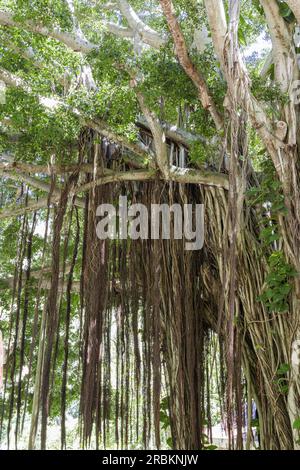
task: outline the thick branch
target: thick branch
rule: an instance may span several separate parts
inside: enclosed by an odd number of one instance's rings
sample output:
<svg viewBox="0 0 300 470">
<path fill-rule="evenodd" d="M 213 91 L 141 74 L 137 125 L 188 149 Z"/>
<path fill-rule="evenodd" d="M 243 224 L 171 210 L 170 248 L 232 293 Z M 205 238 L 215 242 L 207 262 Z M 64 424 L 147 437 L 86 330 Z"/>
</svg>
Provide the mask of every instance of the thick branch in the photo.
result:
<svg viewBox="0 0 300 470">
<path fill-rule="evenodd" d="M 81 172 L 92 173 L 94 172 L 94 165 L 90 164 L 75 165 L 77 164 L 70 165 L 66 165 L 52 164 L 45 165 L 25 163 L 18 161 L 14 161 L 13 159 L 6 162 L 0 162 L 0 173 L 9 173 L 13 171 L 20 171 L 25 173 L 38 174 L 45 174 L 49 175 L 53 174 L 57 175 L 62 174 L 73 172 L 77 170 Z M 6 160 L 8 156 L 4 154 L 5 155 L 0 155 L 0 158 Z"/>
<path fill-rule="evenodd" d="M 11 172 L 0 170 L 0 175 L 4 176 L 14 181 L 22 181 L 26 183 L 27 185 L 45 192 L 50 192 L 50 185 L 40 180 L 23 173 L 18 171 L 16 172 Z M 58 189 L 54 189 L 53 192 L 54 195 L 59 195 L 60 191 Z"/>
<path fill-rule="evenodd" d="M 187 74 L 196 86 L 199 93 L 199 97 L 203 107 L 210 112 L 211 115 L 218 130 L 223 129 L 223 120 L 211 96 L 204 78 L 200 71 L 196 69 L 189 56 L 185 40 L 177 19 L 174 13 L 174 9 L 171 0 L 159 0 L 168 23 L 169 28 L 173 37 L 174 42 L 177 55 L 181 65 Z"/>
<path fill-rule="evenodd" d="M 50 29 L 45 26 L 35 24 L 30 21 L 27 21 L 20 23 L 14 20 L 13 14 L 6 11 L 0 10 L 0 25 L 5 26 L 17 27 L 18 28 L 43 35 L 57 40 L 76 52 L 88 53 L 93 50 L 98 48 L 98 46 L 89 42 L 86 38 L 82 37 L 82 35 L 74 33 L 64 32 L 57 28 Z"/>
<path fill-rule="evenodd" d="M 229 188 L 228 176 L 214 172 L 209 172 L 191 169 L 178 168 L 173 165 L 170 170 L 169 180 L 175 181 L 179 183 L 190 184 L 197 184 L 207 186 L 211 186 L 228 190 Z"/>
<path fill-rule="evenodd" d="M 224 68 L 224 51 L 225 39 L 227 31 L 227 25 L 225 11 L 224 7 L 223 0 L 205 0 L 205 5 L 211 32 L 214 48 L 218 59 Z"/>
<path fill-rule="evenodd" d="M 0 219 L 2 219 L 10 217 L 16 217 L 24 214 L 28 212 L 31 212 L 46 208 L 48 204 L 48 197 L 47 197 L 36 200 L 30 200 L 26 206 L 14 205 L 16 204 L 3 208 L 0 212 Z M 52 196 L 50 200 L 50 204 L 57 203 L 59 200 L 59 196 Z"/>
<path fill-rule="evenodd" d="M 108 21 L 104 21 L 103 23 L 107 30 L 107 31 L 116 36 L 122 38 L 126 39 L 130 39 L 134 38 L 134 32 L 129 28 L 124 27 Z"/>
<path fill-rule="evenodd" d="M 33 164 L 25 162 L 16 161 L 12 153 L 5 153 L 0 155 L 0 165 L 0 171 L 7 172 L 18 170 L 24 173 L 37 174 L 46 174 L 50 176 L 52 174 L 58 175 L 78 171 L 82 173 L 94 173 L 95 170 L 94 165 L 85 163 L 79 164 L 81 165 L 75 164 L 64 165 L 56 164 Z M 126 163 L 130 167 L 137 169 L 141 169 L 146 168 L 149 162 L 136 156 L 132 157 L 131 155 L 122 155 L 119 161 Z M 105 169 L 101 169 L 101 174 L 109 174 L 113 172 L 112 170 L 103 168 Z"/>
<path fill-rule="evenodd" d="M 278 165 L 278 149 L 283 143 L 277 140 L 273 131 L 272 124 L 262 106 L 251 93 L 250 86 L 250 82 L 245 65 L 242 59 L 241 55 L 238 50 L 236 67 L 238 67 L 237 80 L 232 80 L 232 72 L 228 66 L 228 59 L 227 55 L 232 53 L 226 49 L 228 45 L 225 40 L 227 36 L 227 27 L 225 11 L 223 0 L 205 0 L 205 5 L 212 36 L 213 43 L 216 54 L 221 64 L 229 90 L 234 96 L 237 85 L 243 88 L 239 91 L 244 94 L 244 102 L 247 108 L 245 111 L 249 113 L 250 119 L 253 126 L 257 131 L 265 145 L 274 162 L 275 166 Z"/>
<path fill-rule="evenodd" d="M 299 25 L 300 25 L 300 4 L 299 0 L 285 0 L 289 7 L 293 12 Z"/>
<path fill-rule="evenodd" d="M 13 276 L 9 278 L 5 279 L 0 279 L 0 291 L 7 289 L 13 289 L 14 280 Z M 39 286 L 39 288 L 43 290 L 50 290 L 51 284 L 51 279 L 44 278 L 40 281 Z M 67 282 L 62 279 L 59 280 L 58 292 L 63 293 L 61 292 L 66 292 L 68 284 Z M 73 281 L 72 284 L 72 292 L 75 293 L 79 293 L 80 291 L 80 281 Z M 31 274 L 31 277 L 35 279 L 36 278 L 43 275 L 43 271 L 39 271 L 39 272 Z M 38 288 L 38 286 L 36 283 L 36 288 Z M 33 284 L 32 289 L 34 286 Z"/>
<path fill-rule="evenodd" d="M 77 194 L 89 191 L 91 189 L 96 186 L 107 184 L 114 182 L 129 181 L 145 181 L 153 179 L 155 176 L 155 171 L 132 171 L 130 172 L 119 172 L 97 178 L 93 181 L 77 187 L 73 193 Z M 22 206 L 14 205 L 3 209 L 0 213 L 0 219 L 18 216 L 28 212 L 35 211 L 47 207 L 48 203 L 48 198 L 43 198 L 36 201 L 29 201 L 26 206 Z M 54 204 L 58 202 L 60 197 L 60 191 L 52 194 L 49 203 Z M 81 199 L 75 198 L 75 201 L 79 200 L 82 208 L 83 202 Z"/>
<path fill-rule="evenodd" d="M 24 181 L 27 185 L 45 192 L 49 193 L 51 189 L 51 185 L 43 181 L 20 172 L 14 173 L 10 172 L 6 172 L 5 175 L 8 178 L 15 181 Z M 75 198 L 74 204 L 78 207 L 84 208 L 85 204 L 84 200 L 79 198 Z M 59 199 L 61 192 L 59 188 L 53 188 L 53 198 Z M 0 175 L 4 173 L 0 171 Z"/>
<path fill-rule="evenodd" d="M 287 26 L 282 16 L 281 16 L 278 3 L 274 0 L 259 0 L 264 10 L 272 42 L 272 52 L 275 69 L 275 75 L 277 83 L 280 85 L 282 91 L 285 92 L 288 90 L 293 73 L 294 65 L 294 60 L 289 61 L 291 49 L 291 36 Z"/>
<path fill-rule="evenodd" d="M 63 107 L 67 109 L 79 118 L 83 126 L 86 126 L 97 131 L 101 135 L 140 156 L 148 160 L 149 152 L 141 143 L 134 143 L 130 142 L 124 137 L 117 134 L 109 128 L 105 122 L 98 120 L 87 119 L 80 110 L 71 107 L 63 101 L 54 97 L 45 97 L 34 94 L 30 86 L 20 78 L 3 69 L 0 69 L 0 79 L 9 86 L 22 89 L 27 93 L 36 96 L 41 106 L 48 110 L 52 111 L 61 107 Z"/>
<path fill-rule="evenodd" d="M 141 170 L 136 171 L 126 172 L 116 172 L 111 175 L 99 177 L 92 181 L 76 188 L 74 192 L 76 194 L 88 191 L 94 187 L 111 183 L 126 181 L 147 181 L 151 180 L 155 178 L 155 171 L 146 170 L 148 171 Z"/>
<path fill-rule="evenodd" d="M 126 0 L 119 0 L 118 2 L 120 9 L 122 13 L 126 19 L 132 31 L 134 36 L 138 34 L 141 38 L 143 42 L 149 45 L 154 48 L 158 49 L 163 46 L 166 42 L 165 38 L 164 38 L 154 30 L 147 25 L 141 20 L 133 9 Z"/>
<path fill-rule="evenodd" d="M 214 172 L 209 172 L 191 169 L 184 169 L 171 166 L 169 170 L 168 180 L 173 180 L 180 183 L 201 184 L 228 189 L 228 179 L 226 175 Z M 71 172 L 78 170 L 90 173 L 94 173 L 94 166 L 89 164 L 60 166 L 62 165 L 39 165 L 16 162 L 10 163 L 0 163 L 0 172 L 10 171 L 18 169 L 24 172 L 36 173 L 57 174 Z M 84 192 L 96 185 L 120 181 L 145 181 L 154 178 L 157 173 L 153 170 L 142 170 L 127 172 L 112 172 L 114 171 L 102 168 L 103 174 L 98 176 L 95 181 L 79 187 L 75 192 Z M 39 181 L 35 179 L 31 179 L 32 185 L 37 187 L 48 192 L 50 187 L 47 183 Z M 14 179 L 18 179 L 17 174 Z"/>
<path fill-rule="evenodd" d="M 164 178 L 162 174 L 160 177 L 163 181 L 173 181 L 185 184 L 195 184 L 215 187 L 227 190 L 229 187 L 228 176 L 223 174 L 198 170 L 186 169 L 180 169 L 176 167 L 171 167 L 166 178 Z M 112 183 L 126 181 L 149 181 L 159 177 L 154 170 L 149 171 L 138 170 L 140 171 L 120 172 L 97 178 L 93 181 L 85 184 L 75 189 L 74 193 L 77 194 L 88 191 L 96 186 Z M 48 198 L 43 198 L 37 201 L 29 201 L 27 206 L 22 206 L 14 205 L 3 209 L 0 213 L 0 219 L 18 216 L 28 212 L 35 211 L 47 207 L 48 202 Z M 49 203 L 53 204 L 58 202 L 59 198 L 59 194 L 53 194 Z"/>
<path fill-rule="evenodd" d="M 185 145 L 188 149 L 192 143 L 197 142 L 207 143 L 206 138 L 201 135 L 192 133 L 180 128 L 175 125 L 170 124 L 165 122 L 160 122 L 161 126 L 166 135 L 166 137 L 180 145 Z M 149 124 L 145 117 L 141 116 L 137 121 L 137 125 L 140 125 L 149 130 L 150 130 Z"/>
<path fill-rule="evenodd" d="M 293 44 L 292 37 L 286 22 L 281 15 L 278 3 L 274 0 L 259 0 L 264 10 L 272 41 L 272 53 L 274 64 L 275 74 L 275 78 L 280 89 L 284 93 L 288 93 L 294 80 L 298 79 L 299 73 L 295 48 Z M 288 129 L 288 144 L 292 146 L 296 145 L 297 139 L 297 120 L 293 100 L 292 100 L 284 106 L 285 120 L 289 124 Z M 286 131 L 282 137 L 281 147 L 287 133 Z M 281 164 L 280 172 L 285 172 Z M 282 123 L 284 127 L 287 123 Z M 276 166 L 279 165 L 277 161 Z"/>
<path fill-rule="evenodd" d="M 136 94 L 142 111 L 145 117 L 151 131 L 153 138 L 156 156 L 156 161 L 159 168 L 165 178 L 168 178 L 169 172 L 169 165 L 168 152 L 165 135 L 158 119 L 148 108 L 145 102 L 144 96 L 139 92 L 137 90 Z"/>
</svg>

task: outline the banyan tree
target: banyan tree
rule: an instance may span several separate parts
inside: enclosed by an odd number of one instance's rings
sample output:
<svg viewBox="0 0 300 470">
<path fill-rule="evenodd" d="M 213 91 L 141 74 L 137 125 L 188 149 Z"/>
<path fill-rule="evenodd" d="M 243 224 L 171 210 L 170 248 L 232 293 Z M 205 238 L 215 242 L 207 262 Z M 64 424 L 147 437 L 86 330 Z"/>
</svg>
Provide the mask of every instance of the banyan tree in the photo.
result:
<svg viewBox="0 0 300 470">
<path fill-rule="evenodd" d="M 2 448 L 69 448 L 176 449 L 197 450 L 214 448 L 214 425 L 221 422 L 226 431 L 228 449 L 300 449 L 300 175 L 300 2 L 296 0 L 192 0 L 119 0 L 108 2 L 104 0 L 0 0 L 0 247 L 0 427 Z M 204 209 L 204 241 L 202 249 L 186 249 L 186 236 L 142 237 L 120 236 L 121 218 L 116 214 L 117 236 L 98 237 L 99 205 L 116 205 L 125 197 L 129 204 L 142 205 L 150 212 L 152 206 L 177 207 L 201 205 Z M 136 231 L 146 234 L 141 222 Z M 170 226 L 176 216 L 170 211 Z"/>
</svg>

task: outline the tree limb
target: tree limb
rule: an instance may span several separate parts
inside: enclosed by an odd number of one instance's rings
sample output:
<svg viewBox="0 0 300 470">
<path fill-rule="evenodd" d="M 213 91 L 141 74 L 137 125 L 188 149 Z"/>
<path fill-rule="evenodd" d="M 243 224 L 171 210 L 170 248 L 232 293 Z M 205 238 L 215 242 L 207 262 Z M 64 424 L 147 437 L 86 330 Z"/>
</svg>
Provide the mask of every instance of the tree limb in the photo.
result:
<svg viewBox="0 0 300 470">
<path fill-rule="evenodd" d="M 169 176 L 169 163 L 168 152 L 165 135 L 158 119 L 155 115 L 147 106 L 145 102 L 144 96 L 138 91 L 136 91 L 137 98 L 139 102 L 142 111 L 147 121 L 151 131 L 153 138 L 155 150 L 157 164 L 164 177 L 167 179 Z"/>
<path fill-rule="evenodd" d="M 175 142 L 188 148 L 190 147 L 192 143 L 197 142 L 201 142 L 206 145 L 207 139 L 201 135 L 192 133 L 181 128 L 175 125 L 170 124 L 166 122 L 160 122 L 162 128 L 166 135 L 166 137 Z M 149 130 L 150 128 L 148 122 L 144 116 L 142 116 L 138 119 L 137 124 L 142 126 Z"/>
<path fill-rule="evenodd" d="M 288 91 L 294 70 L 294 61 L 291 56 L 291 36 L 287 26 L 282 16 L 281 16 L 278 3 L 274 0 L 259 0 L 264 10 L 272 42 L 272 54 L 275 67 L 275 78 L 283 93 L 284 92 Z"/>
<path fill-rule="evenodd" d="M 33 212 L 42 209 L 46 208 L 48 204 L 48 197 L 37 200 L 29 200 L 26 206 L 22 205 L 23 206 L 13 204 L 4 208 L 0 211 L 0 219 L 12 217 L 16 217 L 24 214 L 28 212 Z M 59 200 L 59 196 L 52 196 L 50 199 L 50 204 L 57 203 Z"/>
<path fill-rule="evenodd" d="M 126 0 L 119 0 L 118 2 L 120 10 L 126 19 L 132 31 L 134 36 L 138 34 L 141 38 L 143 42 L 149 45 L 154 48 L 159 49 L 166 44 L 166 39 L 164 38 L 158 33 L 143 22 L 136 13 Z"/>
<path fill-rule="evenodd" d="M 46 174 L 50 176 L 52 174 L 59 175 L 77 171 L 87 173 L 94 173 L 94 165 L 85 163 L 80 165 L 74 164 L 67 165 L 51 164 L 46 165 L 26 163 L 19 161 L 9 160 L 11 161 L 0 162 L 0 174 L 9 173 L 13 171 L 19 171 L 24 173 L 39 174 Z M 102 169 L 100 170 L 104 172 L 104 174 L 108 174 L 112 173 L 112 170 Z M 0 155 L 0 158 L 6 160 L 8 155 Z"/>
<path fill-rule="evenodd" d="M 103 24 L 109 33 L 110 33 L 118 37 L 126 39 L 133 39 L 134 37 L 134 32 L 129 28 L 124 27 L 108 21 L 104 21 Z"/>
<path fill-rule="evenodd" d="M 88 191 L 94 187 L 107 184 L 116 182 L 129 181 L 148 181 L 154 179 L 156 174 L 155 170 L 136 170 L 138 171 L 116 172 L 110 175 L 100 177 L 90 182 L 76 188 L 75 187 L 74 193 L 77 194 Z"/>
<path fill-rule="evenodd" d="M 132 171 L 130 172 L 117 172 L 110 175 L 100 177 L 91 182 L 78 187 L 73 192 L 73 194 L 77 194 L 89 191 L 91 189 L 96 186 L 107 184 L 114 182 L 129 181 L 145 181 L 153 179 L 155 176 L 155 171 Z M 26 206 L 21 206 L 15 205 L 4 208 L 0 211 L 0 219 L 22 215 L 25 213 L 35 211 L 47 207 L 48 203 L 48 197 L 37 200 L 39 201 L 31 200 L 29 201 Z M 60 197 L 60 191 L 56 191 L 51 195 L 50 204 L 54 204 L 58 202 Z M 84 207 L 83 199 L 75 198 L 75 205 L 77 200 L 80 203 L 79 207 Z"/>
<path fill-rule="evenodd" d="M 75 194 L 86 192 L 96 186 L 117 182 L 128 181 L 149 181 L 159 177 L 164 181 L 173 181 L 185 184 L 195 184 L 214 187 L 228 190 L 229 187 L 228 176 L 220 173 L 189 169 L 180 169 L 174 166 L 171 166 L 166 179 L 163 175 L 159 176 L 154 170 L 143 171 L 145 170 L 122 172 L 118 172 L 105 176 L 97 178 L 93 181 L 82 185 L 76 188 L 73 192 Z M 0 219 L 18 216 L 28 212 L 35 211 L 47 207 L 48 202 L 48 198 L 43 198 L 37 201 L 29 201 L 27 206 L 21 206 L 15 205 L 4 208 L 0 211 Z M 50 201 L 51 204 L 57 203 L 61 194 L 53 194 Z"/>
<path fill-rule="evenodd" d="M 289 93 L 294 80 L 299 79 L 299 72 L 298 63 L 296 55 L 296 49 L 294 45 L 293 40 L 286 22 L 280 13 L 279 4 L 274 0 L 259 0 L 264 10 L 272 42 L 272 53 L 273 57 L 276 81 L 282 93 Z M 284 107 L 285 121 L 289 123 L 288 130 L 288 145 L 295 146 L 297 142 L 297 119 L 293 100 L 290 100 Z M 281 140 L 283 144 L 286 133 Z M 285 172 L 283 164 L 281 171 Z"/>
<path fill-rule="evenodd" d="M 71 15 L 73 22 L 74 31 L 70 33 L 62 31 L 58 28 L 49 28 L 45 26 L 34 23 L 28 20 L 21 23 L 15 20 L 13 14 L 4 10 L 0 10 L 0 25 L 19 28 L 48 37 L 55 39 L 62 43 L 75 52 L 79 52 L 87 54 L 94 50 L 99 49 L 99 45 L 91 43 L 84 35 L 77 21 L 74 9 L 72 6 L 72 2 L 68 2 Z M 148 26 L 141 20 L 128 3 L 124 1 L 120 1 L 119 6 L 127 20 L 131 28 L 127 28 L 113 23 L 109 21 L 104 21 L 103 24 L 109 32 L 120 38 L 132 39 L 138 34 L 144 43 L 149 45 L 154 48 L 160 49 L 167 41 L 154 30 Z"/>
<path fill-rule="evenodd" d="M 223 3 L 223 0 L 204 0 L 206 10 L 210 27 L 214 49 L 216 53 L 217 57 L 221 64 L 224 70 L 224 53 L 225 39 L 227 32 L 227 24 L 225 11 Z"/>
<path fill-rule="evenodd" d="M 222 189 L 229 190 L 229 183 L 228 176 L 224 174 L 202 170 L 198 170 L 183 168 L 179 168 L 171 165 L 169 176 L 169 180 L 175 181 L 175 182 L 187 184 L 197 184 L 206 186 L 210 186 Z"/>
<path fill-rule="evenodd" d="M 0 175 L 4 173 L 4 175 L 8 178 L 15 181 L 24 181 L 27 185 L 45 192 L 49 193 L 51 189 L 51 185 L 45 182 L 18 171 L 17 173 L 7 172 L 5 173 L 0 170 Z M 76 198 L 74 202 L 75 206 L 83 208 L 85 205 L 84 199 Z M 57 188 L 53 188 L 53 197 L 57 200 L 61 194 L 61 190 Z"/>
<path fill-rule="evenodd" d="M 299 25 L 300 25 L 300 4 L 299 0 L 285 0 L 289 7 L 293 12 Z"/>
<path fill-rule="evenodd" d="M 13 288 L 14 278 L 10 277 L 6 279 L 0 279 L 0 291 L 7 289 L 11 289 Z M 36 288 L 38 288 L 38 287 L 43 290 L 49 290 L 51 286 L 51 279 L 44 278 L 40 281 L 39 286 L 35 284 Z M 68 283 L 62 279 L 59 280 L 58 292 L 66 292 Z M 77 293 L 81 292 L 80 291 L 80 281 L 73 281 L 72 284 L 72 292 Z M 43 270 L 41 270 L 36 273 L 32 272 L 31 275 L 32 278 L 35 279 L 39 276 L 43 276 Z M 32 288 L 34 287 L 33 285 Z"/>
<path fill-rule="evenodd" d="M 159 0 L 168 23 L 169 28 L 173 37 L 176 53 L 181 65 L 196 87 L 199 93 L 199 97 L 203 107 L 210 112 L 211 115 L 218 130 L 223 129 L 223 120 L 211 96 L 204 78 L 200 71 L 196 69 L 189 56 L 184 36 L 174 13 L 174 8 L 171 0 Z"/>
<path fill-rule="evenodd" d="M 273 160 L 275 167 L 279 165 L 278 149 L 282 143 L 275 136 L 272 123 L 261 105 L 252 94 L 250 88 L 250 82 L 245 65 L 239 52 L 237 55 L 239 73 L 237 79 L 232 81 L 231 72 L 228 68 L 228 63 L 226 56 L 231 53 L 227 49 L 226 41 L 227 33 L 227 25 L 224 5 L 222 0 L 205 0 L 205 4 L 208 20 L 210 26 L 214 48 L 217 56 L 221 64 L 228 87 L 230 92 L 235 93 L 235 86 L 243 87 L 242 92 L 245 96 L 244 102 L 247 103 L 247 108 L 245 111 L 249 113 L 250 119 L 253 126 L 257 131 Z"/>
<path fill-rule="evenodd" d="M 73 108 L 58 98 L 54 97 L 45 97 L 35 94 L 29 85 L 20 78 L 9 72 L 3 69 L 0 69 L 0 79 L 8 86 L 22 89 L 28 94 L 36 96 L 41 106 L 48 110 L 52 111 L 52 112 L 60 107 L 63 107 L 71 112 L 78 117 L 83 126 L 86 126 L 97 131 L 101 135 L 138 155 L 147 159 L 149 158 L 149 150 L 145 148 L 142 143 L 134 143 L 130 142 L 124 137 L 117 134 L 108 127 L 106 123 L 100 120 L 96 119 L 93 120 L 85 117 L 81 111 L 75 108 Z"/>
<path fill-rule="evenodd" d="M 21 23 L 14 20 L 14 15 L 8 11 L 0 10 L 0 25 L 5 26 L 15 27 L 20 29 L 24 29 L 31 32 L 40 34 L 43 36 L 49 37 L 55 39 L 64 44 L 75 52 L 88 53 L 94 50 L 100 47 L 94 44 L 93 44 L 79 34 L 75 33 L 64 32 L 57 28 L 50 29 L 46 26 L 34 24 L 33 22 L 27 20 Z"/>
</svg>

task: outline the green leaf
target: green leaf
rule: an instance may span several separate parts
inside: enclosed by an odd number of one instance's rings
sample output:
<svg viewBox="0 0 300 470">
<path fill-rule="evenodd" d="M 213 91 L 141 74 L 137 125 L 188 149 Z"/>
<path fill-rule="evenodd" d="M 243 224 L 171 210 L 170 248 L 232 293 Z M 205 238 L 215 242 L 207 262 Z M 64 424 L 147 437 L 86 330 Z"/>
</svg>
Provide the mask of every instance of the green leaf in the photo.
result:
<svg viewBox="0 0 300 470">
<path fill-rule="evenodd" d="M 173 442 L 171 437 L 169 437 L 166 442 L 167 442 L 167 444 L 172 450 L 173 448 Z"/>
<path fill-rule="evenodd" d="M 215 445 L 211 444 L 210 445 L 206 445 L 204 446 L 204 450 L 209 450 L 214 451 L 212 450 L 216 450 L 219 448 Z"/>
<path fill-rule="evenodd" d="M 276 374 L 279 375 L 283 375 L 287 374 L 290 370 L 290 365 L 288 364 L 281 364 L 277 370 Z"/>
<path fill-rule="evenodd" d="M 259 426 L 259 420 L 257 419 L 252 419 L 251 422 L 251 427 L 255 427 L 258 428 Z"/>
<path fill-rule="evenodd" d="M 296 419 L 293 424 L 293 429 L 300 430 L 300 417 Z"/>
</svg>

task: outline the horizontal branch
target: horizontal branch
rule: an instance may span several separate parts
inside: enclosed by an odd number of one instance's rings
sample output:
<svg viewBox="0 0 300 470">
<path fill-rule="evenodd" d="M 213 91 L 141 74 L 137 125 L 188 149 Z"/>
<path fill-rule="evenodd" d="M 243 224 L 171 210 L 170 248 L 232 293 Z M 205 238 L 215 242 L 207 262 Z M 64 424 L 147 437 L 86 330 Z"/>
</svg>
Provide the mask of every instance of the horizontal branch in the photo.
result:
<svg viewBox="0 0 300 470">
<path fill-rule="evenodd" d="M 0 279 L 0 291 L 7 289 L 13 289 L 14 280 L 13 276 L 9 278 L 5 279 Z M 37 289 L 38 287 L 43 290 L 49 290 L 51 286 L 51 279 L 43 278 L 39 283 L 39 287 L 36 283 L 35 285 Z M 66 292 L 68 284 L 69 283 L 65 280 L 61 279 L 59 281 L 58 288 L 58 292 L 61 293 Z M 72 292 L 75 293 L 79 293 L 80 291 L 80 281 L 73 281 L 72 284 Z M 31 278 L 36 278 L 36 276 L 34 276 L 31 272 Z M 40 271 L 39 276 L 43 275 L 42 271 L 41 273 Z M 33 289 L 34 285 L 30 287 Z"/>
<path fill-rule="evenodd" d="M 19 22 L 14 19 L 14 15 L 8 11 L 0 10 L 0 25 L 14 27 L 32 32 L 37 33 L 43 36 L 48 37 L 55 39 L 64 44 L 71 49 L 76 52 L 88 53 L 93 50 L 98 49 L 98 46 L 89 42 L 87 39 L 78 34 L 74 33 L 66 32 L 62 31 L 56 27 L 51 29 L 45 26 L 37 24 L 27 20 L 28 21 Z"/>
<path fill-rule="evenodd" d="M 27 185 L 45 192 L 49 192 L 50 190 L 50 185 L 38 179 L 32 177 L 26 174 L 24 174 L 18 171 L 19 172 L 9 172 L 1 170 L 0 171 L 0 176 L 4 176 L 14 181 L 20 181 L 20 180 L 26 183 Z M 54 189 L 53 192 L 54 195 L 59 195 L 60 193 L 59 189 Z"/>
<path fill-rule="evenodd" d="M 165 122 L 161 122 L 161 127 L 165 133 L 166 137 L 180 145 L 183 145 L 188 148 L 190 147 L 192 143 L 198 142 L 207 143 L 206 138 L 198 134 L 194 134 L 190 132 L 180 128 L 175 125 L 170 124 Z M 137 120 L 137 125 L 141 125 L 147 129 L 150 130 L 149 124 L 144 116 L 142 116 Z"/>
<path fill-rule="evenodd" d="M 27 93 L 36 96 L 41 106 L 47 110 L 52 111 L 52 112 L 60 107 L 63 107 L 78 117 L 83 126 L 85 126 L 95 130 L 101 135 L 138 155 L 147 159 L 149 158 L 149 150 L 141 143 L 134 143 L 129 141 L 124 137 L 117 134 L 109 128 L 107 124 L 101 120 L 91 119 L 87 118 L 79 109 L 73 108 L 58 98 L 54 97 L 46 97 L 35 94 L 30 86 L 19 77 L 1 68 L 0 71 L 0 79 L 8 86 L 21 89 Z"/>
<path fill-rule="evenodd" d="M 134 37 L 134 33 L 132 29 L 117 25 L 117 24 L 108 21 L 104 21 L 103 24 L 109 33 L 111 33 L 116 36 L 121 38 L 128 39 L 133 39 Z"/>
<path fill-rule="evenodd" d="M 95 169 L 93 164 L 84 163 L 63 165 L 59 164 L 35 164 L 19 161 L 15 161 L 15 157 L 10 153 L 0 154 L 0 172 L 4 173 L 18 170 L 24 173 L 32 174 L 59 175 L 78 171 L 81 173 L 94 173 Z M 123 162 L 132 168 L 139 169 L 147 168 L 148 162 L 141 158 L 135 155 L 134 159 L 130 154 L 121 156 L 120 162 Z M 112 170 L 104 168 L 99 168 L 98 172 L 102 175 L 110 174 L 114 171 Z"/>
<path fill-rule="evenodd" d="M 90 182 L 76 188 L 74 192 L 76 194 L 88 191 L 96 186 L 103 185 L 111 183 L 127 181 L 148 181 L 154 179 L 156 174 L 155 170 L 137 170 L 139 171 L 123 172 L 117 172 L 111 175 L 100 177 Z"/>
<path fill-rule="evenodd" d="M 11 217 L 15 217 L 46 208 L 48 204 L 48 197 L 44 197 L 37 200 L 29 200 L 26 206 L 16 204 L 8 206 L 4 208 L 0 211 L 0 219 L 3 219 Z M 59 197 L 53 195 L 50 199 L 50 205 L 59 201 Z"/>
<path fill-rule="evenodd" d="M 86 54 L 92 51 L 100 48 L 100 46 L 89 41 L 82 33 L 80 28 L 74 28 L 74 32 L 65 32 L 56 27 L 50 28 L 41 24 L 37 24 L 29 20 L 20 22 L 15 20 L 13 13 L 4 10 L 0 10 L 0 25 L 5 26 L 14 27 L 42 35 L 56 40 L 62 43 L 75 52 L 80 52 Z M 120 0 L 119 5 L 120 9 L 128 22 L 129 27 L 124 27 L 116 24 L 110 21 L 104 21 L 103 25 L 109 33 L 121 38 L 128 39 L 133 39 L 138 35 L 144 43 L 154 48 L 159 49 L 166 43 L 166 39 L 154 30 L 145 24 L 138 16 L 127 2 Z"/>
<path fill-rule="evenodd" d="M 30 276 L 30 280 L 34 281 L 31 287 L 32 288 L 39 288 L 43 290 L 50 290 L 51 286 L 51 276 L 52 268 L 40 269 L 42 270 L 31 271 Z M 66 293 L 68 286 L 68 282 L 67 277 L 69 273 L 69 269 L 65 269 L 65 275 L 63 280 L 62 273 L 62 268 L 60 271 L 61 278 L 60 276 L 58 287 L 58 293 Z M 13 276 L 6 278 L 0 278 L 0 291 L 7 289 L 13 289 L 14 284 L 14 280 Z M 80 280 L 72 280 L 71 293 L 80 293 L 81 288 L 81 284 Z M 114 279 L 111 283 L 111 288 L 117 292 L 121 292 L 122 288 L 119 282 Z M 36 280 L 40 281 L 37 284 L 35 281 Z M 46 273 L 48 276 L 44 277 Z M 26 279 L 24 275 L 24 280 Z"/>
<path fill-rule="evenodd" d="M 37 164 L 25 163 L 17 161 L 8 161 L 6 162 L 0 162 L 0 174 L 9 173 L 16 170 L 26 173 L 35 174 L 45 174 L 50 176 L 52 174 L 58 175 L 77 171 L 89 173 L 94 173 L 94 166 L 91 164 L 83 164 L 79 165 L 75 164 L 69 165 L 49 164 L 45 165 Z M 3 154 L 5 155 L 0 155 L 0 158 L 6 160 L 7 155 Z"/>
<path fill-rule="evenodd" d="M 224 174 L 213 172 L 199 170 L 180 168 L 173 166 L 170 169 L 170 180 L 175 181 L 179 183 L 192 184 L 197 184 L 206 186 L 210 186 L 220 188 L 227 190 L 229 189 L 229 183 L 228 176 Z"/>
<path fill-rule="evenodd" d="M 77 194 L 89 191 L 91 189 L 96 186 L 103 184 L 107 184 L 115 182 L 128 181 L 144 181 L 153 179 L 155 177 L 155 173 L 152 171 L 133 171 L 131 172 L 125 172 L 115 173 L 109 176 L 104 176 L 93 181 L 89 183 L 84 184 L 76 188 L 73 194 Z M 37 201 L 31 200 L 28 202 L 26 206 L 21 206 L 15 205 L 4 208 L 0 211 L 0 219 L 11 217 L 19 216 L 24 214 L 28 212 L 32 212 L 41 209 L 46 208 L 48 204 L 48 197 L 42 198 Z M 50 205 L 54 204 L 58 202 L 60 197 L 60 192 L 52 194 L 50 201 Z"/>
<path fill-rule="evenodd" d="M 88 191 L 94 187 L 111 183 L 130 181 L 150 181 L 159 178 L 163 181 L 174 181 L 183 184 L 195 184 L 207 186 L 211 186 L 228 190 L 229 186 L 228 176 L 214 172 L 208 172 L 200 170 L 186 169 L 180 169 L 174 166 L 169 169 L 168 177 L 164 179 L 163 175 L 159 175 L 153 170 L 146 171 L 142 170 L 125 172 L 119 172 L 109 175 L 97 178 L 93 181 L 82 185 L 76 188 L 73 192 L 75 194 L 83 193 Z M 35 211 L 47 207 L 48 202 L 48 198 L 43 198 L 37 201 L 29 201 L 27 206 L 20 206 L 16 205 L 5 208 L 0 212 L 0 219 L 22 215 L 27 212 Z M 53 194 L 50 200 L 51 205 L 58 202 L 59 198 L 59 194 Z"/>
<path fill-rule="evenodd" d="M 51 185 L 45 182 L 16 170 L 16 172 L 10 172 L 0 169 L 0 175 L 3 175 L 8 178 L 15 181 L 24 181 L 27 185 L 40 190 L 46 192 L 50 193 L 51 189 Z M 83 208 L 85 205 L 85 201 L 79 198 L 75 198 L 74 202 L 75 206 Z M 54 198 L 59 198 L 61 194 L 61 190 L 56 187 L 52 191 Z"/>
</svg>

